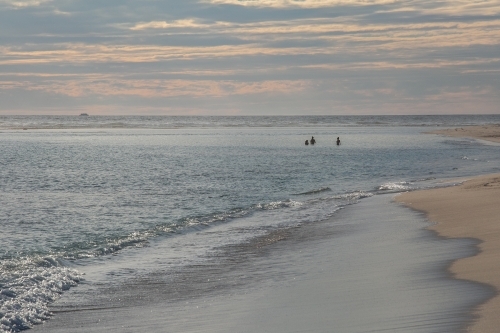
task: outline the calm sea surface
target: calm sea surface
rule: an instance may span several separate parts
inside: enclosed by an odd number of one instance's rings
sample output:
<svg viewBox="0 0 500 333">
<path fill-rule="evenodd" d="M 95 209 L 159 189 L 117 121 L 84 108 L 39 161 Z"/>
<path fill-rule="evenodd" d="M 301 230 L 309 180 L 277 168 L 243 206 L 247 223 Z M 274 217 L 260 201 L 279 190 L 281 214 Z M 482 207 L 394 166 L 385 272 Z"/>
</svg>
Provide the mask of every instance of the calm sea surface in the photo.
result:
<svg viewBox="0 0 500 333">
<path fill-rule="evenodd" d="M 210 260 L 220 248 L 249 242 L 262 236 L 332 217 L 343 207 L 352 206 L 365 198 L 381 194 L 437 186 L 442 179 L 500 172 L 499 147 L 465 139 L 456 139 L 421 134 L 438 127 L 449 127 L 477 124 L 500 123 L 500 116 L 412 116 L 250 117 L 112 117 L 0 116 L 0 332 L 15 332 L 45 321 L 50 315 L 47 306 L 72 287 L 92 289 L 99 285 L 124 283 L 162 271 L 176 271 Z M 312 135 L 318 142 L 313 146 L 304 144 Z M 151 258 L 151 248 L 162 248 Z M 338 136 L 343 143 L 339 146 L 334 143 Z"/>
</svg>

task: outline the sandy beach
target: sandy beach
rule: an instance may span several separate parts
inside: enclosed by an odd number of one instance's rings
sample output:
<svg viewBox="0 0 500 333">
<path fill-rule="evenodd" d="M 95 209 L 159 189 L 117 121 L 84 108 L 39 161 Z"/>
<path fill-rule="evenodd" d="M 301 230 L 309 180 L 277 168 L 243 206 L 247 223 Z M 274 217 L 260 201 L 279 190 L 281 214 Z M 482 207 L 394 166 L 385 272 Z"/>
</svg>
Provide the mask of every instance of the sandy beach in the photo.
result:
<svg viewBox="0 0 500 333">
<path fill-rule="evenodd" d="M 437 134 L 444 135 L 452 137 L 466 137 L 495 142 L 500 142 L 500 125 L 496 125 L 478 126 L 466 126 L 459 128 L 437 130 L 429 132 L 431 134 Z"/>
<path fill-rule="evenodd" d="M 436 223 L 431 229 L 435 230 L 440 236 L 455 238 L 475 238 L 481 241 L 479 245 L 480 253 L 475 256 L 455 261 L 449 268 L 450 272 L 458 279 L 465 279 L 491 285 L 498 291 L 500 290 L 500 265 L 498 261 L 500 254 L 500 174 L 479 177 L 466 181 L 460 186 L 412 192 L 404 193 L 395 199 L 414 209 L 427 213 L 429 220 Z M 498 295 L 476 309 L 475 313 L 479 318 L 468 327 L 468 332 L 497 332 L 500 325 L 500 318 L 497 314 L 500 310 L 500 299 Z"/>
<path fill-rule="evenodd" d="M 425 212 L 430 220 L 436 224 L 430 228 L 442 236 L 456 238 L 466 237 L 480 239 L 480 253 L 475 256 L 458 260 L 451 265 L 450 271 L 457 279 L 465 279 L 490 285 L 494 287 L 498 293 L 500 289 L 500 265 L 498 261 L 500 254 L 500 174 L 493 174 L 474 178 L 465 182 L 461 186 L 404 193 L 396 198 L 397 201 L 402 202 L 414 209 Z M 500 296 L 498 295 L 477 308 L 475 313 L 479 318 L 468 328 L 468 332 L 497 332 L 500 325 L 500 318 L 497 314 L 500 310 Z M 486 126 L 470 126 L 453 129 L 438 130 L 429 133 L 457 137 L 465 137 L 496 142 L 500 142 L 500 125 L 490 125 Z"/>
</svg>

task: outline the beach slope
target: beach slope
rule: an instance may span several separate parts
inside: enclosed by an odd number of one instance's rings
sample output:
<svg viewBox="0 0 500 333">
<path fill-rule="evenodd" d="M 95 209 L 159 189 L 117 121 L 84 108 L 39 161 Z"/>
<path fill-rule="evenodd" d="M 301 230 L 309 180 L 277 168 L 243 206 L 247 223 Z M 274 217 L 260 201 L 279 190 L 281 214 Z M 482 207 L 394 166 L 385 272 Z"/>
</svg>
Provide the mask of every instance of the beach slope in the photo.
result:
<svg viewBox="0 0 500 333">
<path fill-rule="evenodd" d="M 500 298 L 498 294 L 500 287 L 500 174 L 475 177 L 459 186 L 410 192 L 399 195 L 396 200 L 412 208 L 426 213 L 431 221 L 437 223 L 430 227 L 443 237 L 460 238 L 475 238 L 481 241 L 479 245 L 480 253 L 476 256 L 460 259 L 454 262 L 449 269 L 456 278 L 475 281 L 493 286 L 497 290 L 497 295 L 476 309 L 477 320 L 470 325 L 467 332 L 497 332 L 500 325 Z"/>
</svg>

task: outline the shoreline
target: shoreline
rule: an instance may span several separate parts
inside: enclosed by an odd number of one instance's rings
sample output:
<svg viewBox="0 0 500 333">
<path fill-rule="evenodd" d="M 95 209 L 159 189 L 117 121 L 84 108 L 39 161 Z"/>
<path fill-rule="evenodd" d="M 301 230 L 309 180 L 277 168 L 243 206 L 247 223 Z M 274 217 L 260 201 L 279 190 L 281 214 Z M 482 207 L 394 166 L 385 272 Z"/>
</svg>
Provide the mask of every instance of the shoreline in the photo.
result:
<svg viewBox="0 0 500 333">
<path fill-rule="evenodd" d="M 498 261 L 500 254 L 500 196 L 500 173 L 475 177 L 458 186 L 409 192 L 398 195 L 395 200 L 415 210 L 424 212 L 430 221 L 436 223 L 428 228 L 447 238 L 472 238 L 480 240 L 478 247 L 480 252 L 473 256 L 456 260 L 449 266 L 449 271 L 454 278 L 477 282 L 491 286 L 495 289 L 496 295 L 472 311 L 476 319 L 467 328 L 467 332 L 497 332 L 500 325 L 500 318 L 497 314 L 500 309 L 500 265 Z"/>
<path fill-rule="evenodd" d="M 466 126 L 459 128 L 455 128 L 435 130 L 425 133 L 430 134 L 434 134 L 443 135 L 451 137 L 471 138 L 475 139 L 484 140 L 492 142 L 500 143 L 500 124 L 490 124 L 492 125 L 474 126 Z"/>
<path fill-rule="evenodd" d="M 237 283 L 237 287 L 221 290 L 215 294 L 198 292 L 181 301 L 161 301 L 162 297 L 170 295 L 171 291 L 184 290 L 182 285 L 157 280 L 158 275 L 154 275 L 145 289 L 142 281 L 122 287 L 116 295 L 127 294 L 127 305 L 122 307 L 107 307 L 78 311 L 58 312 L 55 318 L 36 328 L 40 332 L 131 332 L 141 330 L 164 333 L 165 327 L 178 332 L 254 332 L 272 328 L 277 332 L 301 332 L 315 328 L 317 332 L 329 332 L 334 326 L 344 332 L 372 331 L 374 323 L 380 323 L 380 330 L 407 329 L 410 333 L 416 317 L 424 326 L 435 328 L 439 325 L 462 328 L 445 330 L 449 332 L 461 331 L 482 314 L 471 310 L 481 307 L 497 297 L 499 288 L 471 282 L 447 269 L 448 264 L 475 258 L 479 248 L 477 239 L 429 237 L 419 229 L 415 231 L 415 225 L 423 220 L 422 215 L 392 202 L 392 198 L 372 209 L 367 208 L 375 201 L 383 201 L 381 196 L 360 203 L 342 226 L 336 224 L 352 210 L 343 210 L 332 220 L 318 224 L 327 225 L 312 242 L 297 243 L 301 238 L 300 233 L 309 237 L 310 233 L 296 232 L 287 242 L 286 237 L 277 242 L 250 252 L 249 261 L 243 260 L 240 267 L 221 267 L 222 275 L 206 275 L 205 270 L 195 271 L 199 282 L 193 284 L 196 290 L 211 289 L 209 282 L 242 277 L 246 279 L 255 275 L 257 279 L 249 286 Z M 387 223 L 387 212 L 394 209 L 392 224 L 381 230 L 378 223 L 373 223 L 374 212 L 381 212 L 380 223 Z M 456 243 L 455 249 L 446 250 L 440 247 L 449 242 Z M 229 253 L 227 261 L 233 264 L 241 259 Z M 334 318 L 331 313 L 340 313 L 350 308 L 344 315 Z M 366 218 L 365 225 L 350 225 L 358 222 Z M 494 332 L 497 326 L 494 322 L 488 331 Z M 192 284 L 191 276 L 187 275 L 185 280 Z M 342 253 L 338 248 L 349 249 Z M 265 277 L 261 284 L 260 275 Z M 467 304 L 457 305 L 465 300 Z M 495 315 L 497 307 L 490 314 Z M 287 244 L 295 248 L 291 251 Z M 266 255 L 256 255 L 263 251 Z M 404 223 L 409 229 L 402 228 Z M 393 277 L 402 277 L 399 281 Z"/>
<path fill-rule="evenodd" d="M 494 245 L 500 241 L 500 235 L 495 224 L 495 217 L 500 216 L 500 200 L 494 200 L 500 197 L 500 174 L 494 174 L 474 177 L 457 187 L 442 189 L 435 189 L 404 193 L 398 196 L 396 200 L 411 208 L 424 212 L 435 225 L 428 228 L 445 237 L 460 238 L 475 238 L 482 242 L 478 246 L 480 252 L 474 256 L 457 260 L 450 265 L 449 270 L 456 278 L 480 282 L 495 288 L 496 296 L 477 307 L 474 312 L 478 319 L 473 322 L 466 331 L 471 332 L 496 332 L 500 321 L 496 314 L 500 307 L 500 268 L 495 263 L 495 257 L 500 255 L 500 247 Z M 468 138 L 496 143 L 500 143 L 500 124 L 491 124 L 436 130 L 426 133 L 458 138 Z M 471 225 L 466 221 L 476 221 Z"/>
<path fill-rule="evenodd" d="M 172 289 L 185 289 L 179 284 L 154 275 L 150 281 L 138 280 L 113 291 L 113 296 L 126 296 L 126 305 L 116 307 L 111 304 L 98 309 L 83 309 L 79 311 L 58 312 L 55 318 L 33 328 L 33 332 L 46 333 L 132 332 L 143 331 L 153 332 L 214 333 L 236 332 L 247 333 L 272 331 L 278 333 L 325 332 L 337 331 L 345 333 L 383 331 L 412 332 L 458 332 L 473 319 L 470 309 L 491 296 L 492 291 L 479 284 L 451 278 L 446 270 L 447 264 L 457 258 L 463 258 L 477 253 L 475 239 L 442 239 L 421 226 L 429 224 L 421 215 L 393 202 L 394 193 L 371 197 L 338 212 L 334 217 L 288 230 L 277 240 L 276 235 L 264 235 L 260 241 L 229 248 L 210 265 L 213 274 L 207 271 L 207 267 L 180 276 L 181 280 L 194 285 L 198 291 L 180 300 L 169 298 Z M 236 285 L 220 289 L 208 288 L 211 282 L 220 280 L 225 284 L 236 278 Z"/>
</svg>

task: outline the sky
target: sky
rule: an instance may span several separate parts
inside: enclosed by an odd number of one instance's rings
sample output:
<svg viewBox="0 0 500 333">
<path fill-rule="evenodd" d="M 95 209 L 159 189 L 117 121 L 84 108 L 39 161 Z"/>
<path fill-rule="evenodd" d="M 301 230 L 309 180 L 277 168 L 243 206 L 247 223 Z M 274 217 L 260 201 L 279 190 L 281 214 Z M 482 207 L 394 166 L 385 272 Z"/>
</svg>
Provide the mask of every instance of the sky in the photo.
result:
<svg viewBox="0 0 500 333">
<path fill-rule="evenodd" d="M 106 115 L 349 115 L 374 114 L 500 114 L 500 0 L 200 0 L 0 0 L 0 115 L 44 114 L 67 115 L 84 113 Z"/>
</svg>

